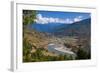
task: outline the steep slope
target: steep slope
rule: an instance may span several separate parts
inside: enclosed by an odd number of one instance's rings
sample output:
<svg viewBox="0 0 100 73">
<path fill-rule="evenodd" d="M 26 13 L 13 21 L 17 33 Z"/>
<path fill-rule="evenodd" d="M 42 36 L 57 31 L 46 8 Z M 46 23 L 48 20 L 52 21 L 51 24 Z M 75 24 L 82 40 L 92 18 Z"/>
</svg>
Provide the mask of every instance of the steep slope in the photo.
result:
<svg viewBox="0 0 100 73">
<path fill-rule="evenodd" d="M 39 32 L 43 32 L 48 34 L 48 33 L 52 35 L 59 36 L 63 36 L 61 37 L 66 36 L 85 36 L 83 35 L 88 36 L 90 36 L 91 32 L 90 34 L 91 27 L 90 29 L 91 25 L 91 20 L 89 17 L 88 19 L 82 20 L 82 21 L 70 24 L 61 24 L 55 23 L 57 24 L 50 24 L 52 23 L 48 24 L 34 24 L 30 25 L 30 28 Z"/>
<path fill-rule="evenodd" d="M 57 36 L 57 35 L 60 36 L 58 35 L 62 36 L 60 35 L 65 36 L 67 36 L 65 35 L 70 36 L 85 36 L 83 35 L 88 36 L 92 33 L 90 33 L 91 27 L 91 19 L 89 18 L 90 19 L 86 19 L 82 21 L 71 24 L 66 24 L 57 28 L 55 28 L 56 32 L 53 33 Z"/>
</svg>

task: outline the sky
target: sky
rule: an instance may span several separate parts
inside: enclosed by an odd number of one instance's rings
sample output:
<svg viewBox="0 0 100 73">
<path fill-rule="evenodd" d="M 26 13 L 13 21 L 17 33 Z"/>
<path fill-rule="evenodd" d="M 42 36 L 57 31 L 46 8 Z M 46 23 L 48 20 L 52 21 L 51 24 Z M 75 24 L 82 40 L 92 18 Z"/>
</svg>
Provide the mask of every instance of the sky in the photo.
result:
<svg viewBox="0 0 100 73">
<path fill-rule="evenodd" d="M 56 23 L 69 24 L 71 24 L 75 22 L 79 22 L 80 21 L 91 17 L 91 14 L 89 13 L 75 12 L 65 12 L 51 11 L 37 11 L 36 19 L 34 20 L 36 23 L 43 24 Z"/>
</svg>

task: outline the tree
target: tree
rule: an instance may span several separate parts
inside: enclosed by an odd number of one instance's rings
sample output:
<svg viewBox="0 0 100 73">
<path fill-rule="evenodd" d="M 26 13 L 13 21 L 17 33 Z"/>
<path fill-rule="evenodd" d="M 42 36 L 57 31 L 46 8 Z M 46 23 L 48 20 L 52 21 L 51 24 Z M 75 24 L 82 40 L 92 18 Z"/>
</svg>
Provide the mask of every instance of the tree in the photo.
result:
<svg viewBox="0 0 100 73">
<path fill-rule="evenodd" d="M 36 11 L 34 10 L 23 10 L 23 24 L 24 26 L 27 25 L 34 23 L 34 19 L 36 19 Z"/>
<path fill-rule="evenodd" d="M 36 11 L 34 10 L 23 10 L 23 60 L 24 62 L 28 62 L 32 60 L 31 55 L 31 51 L 32 47 L 31 43 L 26 39 L 28 38 L 25 38 L 25 34 L 26 32 L 25 27 L 30 24 L 34 23 L 34 19 L 36 19 Z"/>
<path fill-rule="evenodd" d="M 24 62 L 28 62 L 31 61 L 31 53 L 30 53 L 32 46 L 27 40 L 25 37 L 23 40 L 23 60 Z"/>
<path fill-rule="evenodd" d="M 77 59 L 88 59 L 88 57 L 89 57 L 87 52 L 81 49 L 79 49 L 77 53 Z"/>
</svg>

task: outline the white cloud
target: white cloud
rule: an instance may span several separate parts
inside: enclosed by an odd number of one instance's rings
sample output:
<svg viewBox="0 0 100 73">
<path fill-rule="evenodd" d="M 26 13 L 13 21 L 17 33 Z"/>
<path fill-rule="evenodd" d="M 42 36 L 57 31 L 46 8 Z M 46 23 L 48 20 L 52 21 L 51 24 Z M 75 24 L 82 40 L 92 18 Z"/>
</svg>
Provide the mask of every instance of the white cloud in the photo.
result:
<svg viewBox="0 0 100 73">
<path fill-rule="evenodd" d="M 72 20 L 67 18 L 66 21 L 66 23 L 73 23 L 73 21 Z"/>
<path fill-rule="evenodd" d="M 49 19 L 45 17 L 44 16 L 43 18 L 41 14 L 37 14 L 35 21 L 35 22 L 43 24 L 47 24 Z"/>
<path fill-rule="evenodd" d="M 83 17 L 81 16 L 77 16 L 79 17 L 74 18 L 74 22 L 78 22 L 82 20 Z"/>
<path fill-rule="evenodd" d="M 80 21 L 81 19 L 82 21 L 82 16 L 79 16 L 73 19 L 66 18 L 66 19 L 57 18 L 49 17 L 43 17 L 42 14 L 37 14 L 36 19 L 34 21 L 37 23 L 41 24 L 54 23 L 58 23 L 69 24 Z"/>
</svg>

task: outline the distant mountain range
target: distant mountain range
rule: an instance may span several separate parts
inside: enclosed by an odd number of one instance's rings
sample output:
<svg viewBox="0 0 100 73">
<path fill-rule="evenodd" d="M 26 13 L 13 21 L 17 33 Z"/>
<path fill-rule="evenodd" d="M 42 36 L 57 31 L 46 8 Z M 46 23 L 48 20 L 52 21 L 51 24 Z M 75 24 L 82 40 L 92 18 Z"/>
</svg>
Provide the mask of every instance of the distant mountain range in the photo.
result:
<svg viewBox="0 0 100 73">
<path fill-rule="evenodd" d="M 70 24 L 59 24 L 55 23 L 51 24 L 53 23 L 47 24 L 33 24 L 29 26 L 30 28 L 35 30 L 39 32 L 42 32 L 49 33 L 56 36 L 67 36 L 65 35 L 70 36 L 75 36 L 79 35 L 83 36 L 86 35 L 90 35 L 91 33 L 90 34 L 91 26 L 91 19 L 89 18 L 84 20 L 83 20 L 79 22 L 77 22 Z"/>
<path fill-rule="evenodd" d="M 30 25 L 30 28 L 35 30 L 39 32 L 43 32 L 52 33 L 56 31 L 55 28 L 59 28 L 57 27 L 62 26 L 65 24 L 55 23 L 43 24 L 39 24 L 35 23 L 37 24 L 33 23 L 35 24 Z"/>
<path fill-rule="evenodd" d="M 91 33 L 91 19 L 90 18 L 88 19 L 82 20 L 82 21 L 71 24 L 70 24 L 66 26 L 67 25 L 60 26 L 54 30 L 56 30 L 57 31 L 53 33 L 56 35 L 60 35 L 58 34 L 65 36 L 63 35 L 74 36 L 89 36 Z"/>
</svg>

